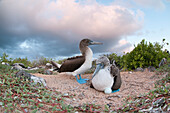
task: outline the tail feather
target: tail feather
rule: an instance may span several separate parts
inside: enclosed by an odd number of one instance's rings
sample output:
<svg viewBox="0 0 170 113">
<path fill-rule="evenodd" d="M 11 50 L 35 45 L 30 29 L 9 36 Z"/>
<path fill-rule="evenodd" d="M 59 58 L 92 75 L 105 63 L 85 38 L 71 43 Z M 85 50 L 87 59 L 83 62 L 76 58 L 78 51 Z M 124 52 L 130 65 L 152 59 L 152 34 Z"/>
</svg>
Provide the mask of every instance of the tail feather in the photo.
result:
<svg viewBox="0 0 170 113">
<path fill-rule="evenodd" d="M 57 70 L 61 67 L 61 65 L 53 61 L 51 61 L 51 63 L 55 68 L 56 66 Z"/>
</svg>

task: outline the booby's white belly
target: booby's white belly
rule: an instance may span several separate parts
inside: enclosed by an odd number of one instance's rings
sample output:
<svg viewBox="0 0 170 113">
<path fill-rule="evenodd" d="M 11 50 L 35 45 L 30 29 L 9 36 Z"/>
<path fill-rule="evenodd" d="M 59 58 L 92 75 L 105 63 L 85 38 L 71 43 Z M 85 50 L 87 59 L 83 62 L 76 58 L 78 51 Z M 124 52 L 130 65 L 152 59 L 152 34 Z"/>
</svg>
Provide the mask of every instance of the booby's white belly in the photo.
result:
<svg viewBox="0 0 170 113">
<path fill-rule="evenodd" d="M 103 91 L 107 88 L 111 88 L 114 82 L 113 78 L 110 74 L 109 70 L 107 69 L 100 69 L 100 71 L 96 74 L 92 80 L 93 87 L 97 90 L 102 91 Z"/>
</svg>

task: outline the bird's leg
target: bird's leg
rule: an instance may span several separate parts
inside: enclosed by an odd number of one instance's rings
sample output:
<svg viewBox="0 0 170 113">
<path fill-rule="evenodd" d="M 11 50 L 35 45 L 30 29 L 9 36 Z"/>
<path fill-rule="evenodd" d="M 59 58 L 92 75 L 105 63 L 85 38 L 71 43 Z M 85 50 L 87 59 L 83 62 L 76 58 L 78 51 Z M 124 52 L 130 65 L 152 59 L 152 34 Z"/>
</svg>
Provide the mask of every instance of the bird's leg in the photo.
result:
<svg viewBox="0 0 170 113">
<path fill-rule="evenodd" d="M 81 74 L 79 74 L 79 79 L 77 74 L 76 76 L 76 79 L 78 83 L 82 84 L 87 83 L 87 80 L 89 79 L 83 79 L 81 78 Z"/>
<path fill-rule="evenodd" d="M 79 78 L 82 79 L 81 76 L 81 74 L 79 74 Z"/>
</svg>

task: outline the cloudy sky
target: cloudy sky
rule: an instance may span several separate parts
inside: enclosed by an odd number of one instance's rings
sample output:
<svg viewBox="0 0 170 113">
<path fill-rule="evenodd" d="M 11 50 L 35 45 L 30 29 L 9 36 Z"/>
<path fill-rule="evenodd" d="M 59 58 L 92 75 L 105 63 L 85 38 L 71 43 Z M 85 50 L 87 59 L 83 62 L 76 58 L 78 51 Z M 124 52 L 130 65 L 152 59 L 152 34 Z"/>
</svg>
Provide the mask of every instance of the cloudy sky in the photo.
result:
<svg viewBox="0 0 170 113">
<path fill-rule="evenodd" d="M 78 46 L 80 41 L 84 38 L 89 38 L 95 41 L 103 42 L 103 45 L 93 46 L 89 46 L 92 48 L 95 57 L 98 55 L 105 53 L 119 53 L 131 51 L 135 45 L 143 39 L 152 42 L 161 42 L 164 37 L 166 42 L 170 42 L 170 0 L 0 0 L 0 55 L 5 52 L 11 57 L 14 58 L 19 57 L 33 59 L 41 56 L 53 58 L 57 59 L 61 59 L 80 54 Z M 166 46 L 167 49 L 170 50 L 170 46 Z"/>
</svg>

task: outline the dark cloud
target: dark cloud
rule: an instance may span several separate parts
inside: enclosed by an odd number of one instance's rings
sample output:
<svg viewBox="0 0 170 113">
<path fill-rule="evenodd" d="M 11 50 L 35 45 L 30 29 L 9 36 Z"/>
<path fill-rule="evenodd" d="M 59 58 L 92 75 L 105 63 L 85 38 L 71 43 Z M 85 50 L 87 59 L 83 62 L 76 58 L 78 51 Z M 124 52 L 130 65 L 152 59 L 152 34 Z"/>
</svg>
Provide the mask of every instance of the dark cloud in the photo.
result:
<svg viewBox="0 0 170 113">
<path fill-rule="evenodd" d="M 95 53 L 109 52 L 113 52 L 113 47 L 119 44 L 119 41 L 125 36 L 130 35 L 139 30 L 142 26 L 142 22 L 137 18 L 143 18 L 143 15 L 139 15 L 142 13 L 136 13 L 124 7 L 119 6 L 115 5 L 111 6 L 107 6 L 101 5 L 95 2 L 91 2 L 87 4 L 75 2 L 74 0 L 59 0 L 55 2 L 48 0 L 37 0 L 36 2 L 33 0 L 1 0 L 0 3 L 0 51 L 8 54 L 13 57 L 24 57 L 26 56 L 31 59 L 36 57 L 36 56 L 55 57 L 55 58 L 73 56 L 80 53 L 78 48 L 80 40 L 84 38 L 89 38 L 95 41 L 103 42 L 103 45 L 97 46 L 90 46 Z M 126 42 L 124 46 L 123 44 L 118 50 L 123 52 L 124 48 L 128 48 L 132 45 Z"/>
</svg>

